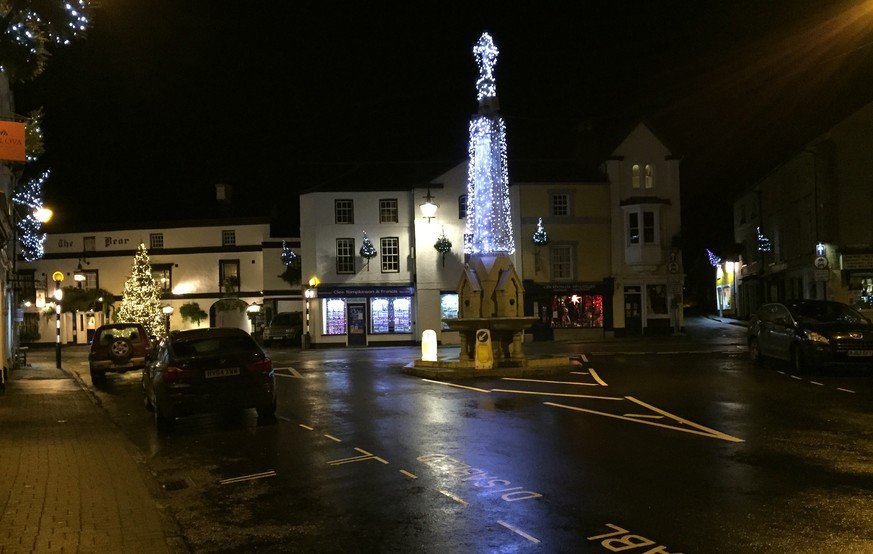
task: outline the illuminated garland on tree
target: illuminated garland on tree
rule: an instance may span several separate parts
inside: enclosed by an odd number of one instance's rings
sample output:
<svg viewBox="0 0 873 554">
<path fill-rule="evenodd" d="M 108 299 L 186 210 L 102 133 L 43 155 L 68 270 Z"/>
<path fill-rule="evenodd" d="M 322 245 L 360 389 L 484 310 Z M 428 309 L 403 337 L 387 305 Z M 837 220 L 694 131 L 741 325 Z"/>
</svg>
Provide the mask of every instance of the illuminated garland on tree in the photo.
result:
<svg viewBox="0 0 873 554">
<path fill-rule="evenodd" d="M 363 242 L 360 248 L 359 252 L 362 257 L 367 260 L 367 269 L 369 272 L 369 261 L 378 255 L 378 253 L 368 237 L 366 231 L 363 231 Z"/>
<path fill-rule="evenodd" d="M 166 332 L 166 325 L 161 303 L 159 290 L 152 275 L 150 260 L 146 247 L 141 243 L 134 258 L 131 273 L 124 286 L 122 302 L 118 312 L 119 321 L 126 322 L 137 322 L 142 324 L 150 336 L 164 336 Z"/>
<path fill-rule="evenodd" d="M 472 118 L 469 126 L 470 138 L 469 149 L 467 218 L 464 249 L 465 253 L 513 253 L 515 249 L 510 210 L 509 183 L 505 123 L 497 113 L 481 113 L 489 111 L 484 108 L 490 99 L 496 99 L 496 88 L 493 72 L 498 52 L 489 34 L 484 32 L 474 48 L 474 54 L 479 65 L 480 75 L 477 85 L 477 96 L 480 102 L 480 114 Z"/>
<path fill-rule="evenodd" d="M 445 232 L 444 225 L 441 230 L 441 233 L 433 247 L 442 255 L 442 264 L 444 268 L 445 262 L 445 255 L 451 251 L 452 245 L 451 241 L 446 237 Z"/>
<path fill-rule="evenodd" d="M 722 259 L 714 254 L 712 251 L 707 248 L 706 251 L 709 258 L 709 261 L 711 265 L 715 267 L 721 264 Z"/>
<path fill-rule="evenodd" d="M 549 239 L 548 235 L 543 226 L 541 216 L 538 220 L 537 228 L 532 237 L 532 241 L 534 245 L 539 246 L 545 246 L 549 243 Z"/>
<path fill-rule="evenodd" d="M 771 242 L 766 236 L 761 233 L 760 227 L 757 227 L 758 251 L 763 252 L 769 252 L 771 249 Z"/>
<path fill-rule="evenodd" d="M 22 248 L 22 254 L 25 260 L 31 262 L 42 258 L 44 254 L 44 243 L 47 235 L 41 231 L 42 224 L 34 215 L 35 211 L 42 208 L 42 187 L 51 174 L 46 170 L 39 178 L 29 180 L 15 191 L 12 198 L 13 203 L 25 208 L 26 214 L 17 223 L 19 238 Z"/>
<path fill-rule="evenodd" d="M 296 253 L 287 246 L 286 241 L 283 240 L 282 245 L 282 249 L 281 260 L 285 266 L 289 266 L 295 263 L 297 257 L 298 257 Z"/>
</svg>

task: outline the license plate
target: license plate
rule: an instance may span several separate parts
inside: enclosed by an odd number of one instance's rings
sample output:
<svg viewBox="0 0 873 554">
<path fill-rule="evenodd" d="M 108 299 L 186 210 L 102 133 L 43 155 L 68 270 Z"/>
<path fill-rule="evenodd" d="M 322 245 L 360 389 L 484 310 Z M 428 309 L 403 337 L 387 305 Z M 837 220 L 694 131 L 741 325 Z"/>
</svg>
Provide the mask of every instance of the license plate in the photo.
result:
<svg viewBox="0 0 873 554">
<path fill-rule="evenodd" d="M 205 378 L 212 378 L 230 376 L 239 375 L 239 368 L 223 368 L 219 369 L 205 370 Z"/>
<path fill-rule="evenodd" d="M 873 357 L 873 350 L 850 350 L 846 353 L 851 357 Z"/>
</svg>

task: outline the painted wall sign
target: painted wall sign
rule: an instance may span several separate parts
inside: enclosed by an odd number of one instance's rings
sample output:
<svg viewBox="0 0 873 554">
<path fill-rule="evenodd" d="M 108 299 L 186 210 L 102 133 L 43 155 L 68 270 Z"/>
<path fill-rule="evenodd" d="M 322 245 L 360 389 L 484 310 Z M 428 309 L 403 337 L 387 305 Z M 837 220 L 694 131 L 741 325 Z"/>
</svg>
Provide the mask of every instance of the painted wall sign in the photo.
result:
<svg viewBox="0 0 873 554">
<path fill-rule="evenodd" d="M 26 161 L 25 150 L 25 123 L 6 121 L 0 121 L 0 160 L 15 161 L 23 162 Z"/>
</svg>

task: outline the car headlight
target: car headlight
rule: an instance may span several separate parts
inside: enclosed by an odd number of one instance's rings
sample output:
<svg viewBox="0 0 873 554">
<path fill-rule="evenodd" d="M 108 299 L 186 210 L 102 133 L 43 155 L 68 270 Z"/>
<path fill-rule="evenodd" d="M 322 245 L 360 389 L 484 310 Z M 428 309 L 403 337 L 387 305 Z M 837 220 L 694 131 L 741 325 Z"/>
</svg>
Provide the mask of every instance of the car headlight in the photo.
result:
<svg viewBox="0 0 873 554">
<path fill-rule="evenodd" d="M 819 343 L 824 344 L 829 344 L 829 339 L 826 337 L 814 331 L 806 330 L 804 333 L 807 339 L 811 342 Z"/>
</svg>

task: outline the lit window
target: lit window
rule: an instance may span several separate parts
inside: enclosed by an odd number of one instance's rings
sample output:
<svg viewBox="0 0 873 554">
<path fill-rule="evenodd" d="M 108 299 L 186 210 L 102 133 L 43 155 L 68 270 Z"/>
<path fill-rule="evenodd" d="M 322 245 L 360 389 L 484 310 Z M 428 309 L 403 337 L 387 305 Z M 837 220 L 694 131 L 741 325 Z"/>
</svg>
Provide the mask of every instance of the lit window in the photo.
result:
<svg viewBox="0 0 873 554">
<path fill-rule="evenodd" d="M 236 245 L 235 230 L 222 230 L 221 234 L 222 242 L 222 246 L 232 246 Z"/>
<path fill-rule="evenodd" d="M 397 199 L 383 199 L 379 201 L 380 209 L 380 223 L 394 223 L 398 222 L 398 204 Z"/>
<path fill-rule="evenodd" d="M 219 290 L 224 293 L 234 293 L 239 291 L 241 286 L 240 275 L 240 264 L 239 260 L 219 260 Z"/>
<path fill-rule="evenodd" d="M 159 249 L 164 247 L 164 238 L 162 233 L 151 233 L 150 236 L 150 249 Z"/>
<path fill-rule="evenodd" d="M 342 335 L 346 334 L 346 302 L 342 299 L 329 299 L 324 301 L 323 305 L 325 316 L 323 324 L 323 334 L 328 335 Z"/>
<path fill-rule="evenodd" d="M 573 245 L 560 245 L 552 244 L 549 249 L 550 253 L 550 260 L 551 276 L 552 280 L 573 280 Z"/>
<path fill-rule="evenodd" d="M 636 189 L 640 189 L 640 166 L 635 163 L 632 167 L 632 188 Z"/>
<path fill-rule="evenodd" d="M 161 293 L 170 293 L 172 289 L 172 280 L 171 278 L 172 264 L 159 264 L 155 265 L 153 264 L 151 268 L 152 270 L 152 276 L 158 288 Z"/>
<path fill-rule="evenodd" d="M 337 199 L 335 202 L 335 223 L 340 224 L 350 224 L 354 223 L 354 211 L 353 200 L 349 199 Z"/>
<path fill-rule="evenodd" d="M 652 189 L 654 186 L 654 166 L 651 164 L 645 164 L 645 189 Z"/>
<path fill-rule="evenodd" d="M 440 298 L 440 319 L 454 319 L 459 317 L 459 293 L 451 292 L 449 293 L 441 293 Z M 441 330 L 449 330 L 449 326 L 445 323 L 441 321 Z"/>
<path fill-rule="evenodd" d="M 340 238 L 336 240 L 336 269 L 338 274 L 353 274 L 355 271 L 355 261 L 354 254 L 355 240 L 352 238 Z"/>
<path fill-rule="evenodd" d="M 400 268 L 399 243 L 399 238 L 395 237 L 380 238 L 381 251 L 381 269 L 383 273 L 392 272 L 399 272 Z"/>
<path fill-rule="evenodd" d="M 395 333 L 407 333 L 411 332 L 411 298 L 407 297 L 402 297 L 392 298 L 372 298 L 370 302 L 371 323 L 372 333 L 376 334 Z"/>
<path fill-rule="evenodd" d="M 569 195 L 564 193 L 560 193 L 558 194 L 552 194 L 551 199 L 551 215 L 556 216 L 564 216 L 569 215 Z"/>
</svg>

